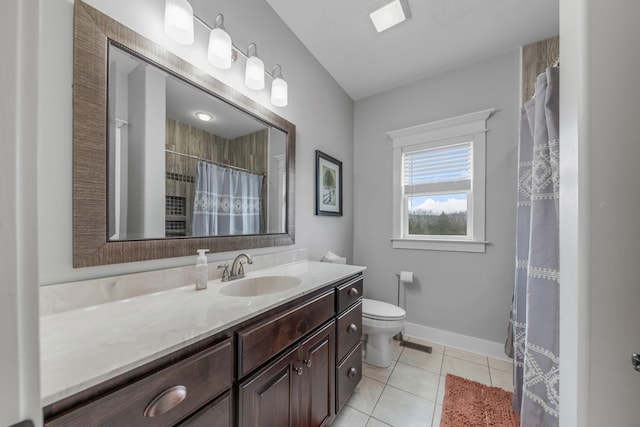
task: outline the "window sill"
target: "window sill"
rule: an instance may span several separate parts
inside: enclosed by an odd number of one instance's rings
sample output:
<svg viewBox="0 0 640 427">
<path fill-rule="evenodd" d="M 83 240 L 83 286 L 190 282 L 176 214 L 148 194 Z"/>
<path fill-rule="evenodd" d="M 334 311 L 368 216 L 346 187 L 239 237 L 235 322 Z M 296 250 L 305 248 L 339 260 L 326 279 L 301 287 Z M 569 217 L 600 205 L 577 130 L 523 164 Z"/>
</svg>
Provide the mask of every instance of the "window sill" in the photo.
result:
<svg viewBox="0 0 640 427">
<path fill-rule="evenodd" d="M 391 238 L 392 244 L 394 249 L 432 250 L 462 252 L 467 252 L 484 253 L 486 245 L 490 242 L 485 241 L 463 240 L 424 239 Z"/>
</svg>

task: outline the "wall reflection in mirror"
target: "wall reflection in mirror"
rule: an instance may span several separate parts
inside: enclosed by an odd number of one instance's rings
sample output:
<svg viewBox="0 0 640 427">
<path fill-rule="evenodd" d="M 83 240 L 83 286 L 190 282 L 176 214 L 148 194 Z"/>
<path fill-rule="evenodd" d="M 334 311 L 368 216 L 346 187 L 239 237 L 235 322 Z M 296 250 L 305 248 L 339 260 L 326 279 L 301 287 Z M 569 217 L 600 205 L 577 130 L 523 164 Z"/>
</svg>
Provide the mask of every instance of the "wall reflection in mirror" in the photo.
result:
<svg viewBox="0 0 640 427">
<path fill-rule="evenodd" d="M 108 176 L 108 239 L 113 241 L 167 238 L 269 234 L 286 232 L 286 163 L 287 133 L 263 122 L 152 64 L 137 57 L 111 43 L 109 47 L 108 92 L 109 137 Z"/>
</svg>

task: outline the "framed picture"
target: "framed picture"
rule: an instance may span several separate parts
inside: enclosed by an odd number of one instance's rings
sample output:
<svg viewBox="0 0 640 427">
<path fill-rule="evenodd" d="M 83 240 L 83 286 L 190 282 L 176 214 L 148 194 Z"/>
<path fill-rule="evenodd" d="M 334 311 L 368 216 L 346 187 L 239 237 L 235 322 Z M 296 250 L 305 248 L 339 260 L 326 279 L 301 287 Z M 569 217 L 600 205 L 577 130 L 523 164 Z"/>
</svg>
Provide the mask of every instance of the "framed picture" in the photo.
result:
<svg viewBox="0 0 640 427">
<path fill-rule="evenodd" d="M 342 162 L 316 149 L 316 215 L 342 216 Z"/>
</svg>

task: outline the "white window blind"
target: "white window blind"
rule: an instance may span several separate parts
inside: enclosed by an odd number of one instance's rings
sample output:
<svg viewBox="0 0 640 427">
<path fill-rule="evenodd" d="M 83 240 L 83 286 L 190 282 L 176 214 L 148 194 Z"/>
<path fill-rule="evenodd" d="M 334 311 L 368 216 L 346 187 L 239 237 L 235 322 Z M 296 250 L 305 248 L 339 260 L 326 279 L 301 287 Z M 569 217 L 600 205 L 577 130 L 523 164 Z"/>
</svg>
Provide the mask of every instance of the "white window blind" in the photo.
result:
<svg viewBox="0 0 640 427">
<path fill-rule="evenodd" d="M 410 152 L 403 154 L 403 186 L 404 194 L 411 194 L 435 192 L 470 190 L 472 173 L 472 155 L 471 142 L 466 143 Z"/>
<path fill-rule="evenodd" d="M 393 227 L 392 241 L 394 249 L 413 249 L 476 252 L 485 252 L 485 173 L 487 120 L 495 110 L 488 109 L 477 112 L 417 125 L 388 132 L 393 144 Z"/>
</svg>

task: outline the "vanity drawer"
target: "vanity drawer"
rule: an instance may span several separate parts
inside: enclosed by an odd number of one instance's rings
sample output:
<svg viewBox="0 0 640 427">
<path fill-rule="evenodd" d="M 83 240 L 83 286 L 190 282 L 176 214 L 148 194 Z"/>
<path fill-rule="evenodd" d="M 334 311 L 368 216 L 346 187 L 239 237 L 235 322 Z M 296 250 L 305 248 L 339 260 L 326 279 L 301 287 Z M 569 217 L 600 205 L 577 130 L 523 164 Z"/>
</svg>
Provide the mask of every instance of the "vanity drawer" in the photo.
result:
<svg viewBox="0 0 640 427">
<path fill-rule="evenodd" d="M 337 300 L 337 312 L 339 313 L 357 301 L 363 294 L 363 279 L 361 275 L 358 278 L 351 281 L 336 288 Z"/>
<path fill-rule="evenodd" d="M 362 376 L 362 343 L 359 343 L 354 349 L 337 368 L 336 389 L 336 397 L 337 401 L 336 412 L 339 412 L 343 407 L 360 381 Z"/>
<path fill-rule="evenodd" d="M 362 302 L 360 301 L 347 311 L 339 316 L 337 322 L 337 361 L 342 360 L 347 353 L 361 340 L 362 334 Z"/>
<path fill-rule="evenodd" d="M 194 415 L 184 422 L 180 423 L 178 427 L 231 427 L 231 401 L 230 392 L 228 392 L 223 395 L 200 410 Z"/>
<path fill-rule="evenodd" d="M 282 350 L 329 319 L 334 316 L 334 291 L 331 290 L 311 300 L 303 303 L 290 309 L 267 318 L 238 332 L 238 361 L 239 365 L 238 370 L 241 377 L 252 371 Z"/>
<path fill-rule="evenodd" d="M 172 425 L 191 414 L 221 393 L 230 388 L 232 375 L 232 352 L 231 339 L 227 340 L 198 353 L 78 408 L 48 421 L 44 426 L 52 427 L 121 426 L 135 426 L 139 427 L 165 425 Z"/>
</svg>

